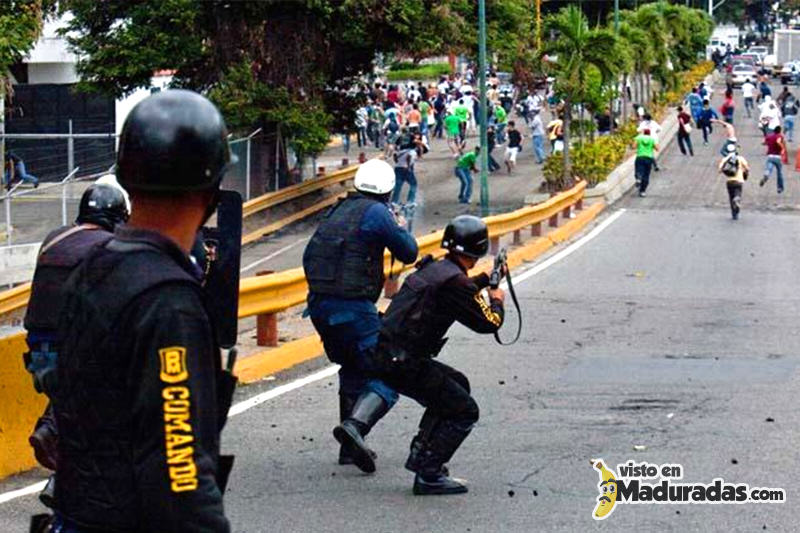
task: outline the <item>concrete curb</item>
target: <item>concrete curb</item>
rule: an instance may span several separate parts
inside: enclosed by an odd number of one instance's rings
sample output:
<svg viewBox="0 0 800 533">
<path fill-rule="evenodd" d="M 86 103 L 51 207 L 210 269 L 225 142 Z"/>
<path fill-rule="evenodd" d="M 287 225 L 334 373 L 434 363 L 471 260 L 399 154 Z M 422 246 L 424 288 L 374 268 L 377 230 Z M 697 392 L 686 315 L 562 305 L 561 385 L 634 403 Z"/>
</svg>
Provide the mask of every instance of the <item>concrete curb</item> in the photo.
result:
<svg viewBox="0 0 800 533">
<path fill-rule="evenodd" d="M 288 369 L 298 364 L 325 355 L 319 335 L 312 335 L 280 346 L 280 347 L 256 353 L 238 362 L 234 370 L 241 383 L 253 383 L 279 371 Z M 580 231 L 596 217 L 605 207 L 605 202 L 598 202 L 577 213 L 575 218 L 544 236 L 531 241 L 509 252 L 508 257 L 509 268 L 514 268 L 524 263 L 535 259 L 554 246 L 565 241 Z M 486 261 L 474 268 L 471 274 L 491 269 L 492 265 L 491 261 Z"/>
</svg>

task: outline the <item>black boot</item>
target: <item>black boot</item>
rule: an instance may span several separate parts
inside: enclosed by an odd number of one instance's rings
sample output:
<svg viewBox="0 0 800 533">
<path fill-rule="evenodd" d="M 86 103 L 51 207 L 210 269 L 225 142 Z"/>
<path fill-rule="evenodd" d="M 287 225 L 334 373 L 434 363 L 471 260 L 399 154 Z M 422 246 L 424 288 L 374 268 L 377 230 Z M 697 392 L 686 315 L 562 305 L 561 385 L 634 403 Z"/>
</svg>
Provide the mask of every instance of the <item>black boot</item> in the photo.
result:
<svg viewBox="0 0 800 533">
<path fill-rule="evenodd" d="M 38 419 L 34 430 L 29 439 L 29 443 L 33 448 L 35 457 L 42 466 L 51 470 L 56 470 L 58 455 L 57 447 L 58 443 L 58 434 L 55 417 L 53 415 L 51 406 L 49 403 L 46 409 L 42 416 Z"/>
<path fill-rule="evenodd" d="M 436 495 L 459 494 L 468 492 L 468 488 L 463 480 L 451 478 L 445 464 L 452 456 L 470 432 L 472 425 L 461 424 L 448 421 L 438 423 L 427 439 L 422 433 L 412 441 L 411 452 L 405 466 L 416 473 L 413 489 L 414 495 Z"/>
<path fill-rule="evenodd" d="M 347 454 L 352 458 L 353 464 L 364 472 L 371 473 L 375 471 L 374 453 L 366 445 L 363 438 L 370 430 L 389 410 L 388 404 L 377 394 L 373 392 L 368 392 L 361 395 L 356 402 L 349 417 L 333 430 L 333 434 L 337 441 L 344 447 Z"/>
<path fill-rule="evenodd" d="M 340 422 L 342 422 L 350 416 L 356 401 L 358 397 L 342 395 L 340 394 L 339 398 L 340 412 Z M 347 447 L 341 444 L 339 453 L 338 462 L 339 465 L 350 465 L 355 464 L 351 455 L 350 455 Z M 374 460 L 377 458 L 377 454 L 372 450 L 369 450 Z M 365 432 L 362 437 L 367 435 Z"/>
</svg>

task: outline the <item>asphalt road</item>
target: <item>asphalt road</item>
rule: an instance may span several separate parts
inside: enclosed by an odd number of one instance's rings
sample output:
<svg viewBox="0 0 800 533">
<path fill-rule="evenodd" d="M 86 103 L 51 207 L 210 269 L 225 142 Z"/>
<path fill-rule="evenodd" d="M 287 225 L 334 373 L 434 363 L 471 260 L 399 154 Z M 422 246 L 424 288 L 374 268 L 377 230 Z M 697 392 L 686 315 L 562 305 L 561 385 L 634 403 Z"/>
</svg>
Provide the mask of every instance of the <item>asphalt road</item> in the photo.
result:
<svg viewBox="0 0 800 533">
<path fill-rule="evenodd" d="M 469 375 L 482 419 L 450 464 L 453 474 L 470 479 L 469 495 L 421 498 L 411 495 L 412 476 L 402 468 L 422 408 L 404 398 L 368 437 L 379 454 L 378 471 L 371 477 L 335 464 L 336 448 L 330 432 L 338 415 L 335 376 L 322 379 L 268 400 L 231 418 L 223 436 L 223 447 L 238 458 L 225 499 L 234 532 L 445 532 L 612 531 L 797 531 L 796 509 L 799 417 L 794 406 L 800 348 L 800 273 L 795 256 L 798 249 L 797 174 L 792 171 L 787 193 L 778 199 L 774 187 L 747 183 L 742 219 L 730 221 L 722 179 L 714 170 L 718 146 L 699 147 L 694 159 L 683 158 L 672 145 L 644 200 L 629 196 L 597 222 L 611 221 L 591 240 L 576 244 L 572 252 L 526 280 L 523 269 L 516 273 L 526 326 L 520 343 L 507 349 L 456 326 L 441 359 Z M 727 482 L 786 489 L 788 503 L 725 505 L 619 505 L 604 523 L 591 518 L 597 498 L 598 475 L 588 462 L 599 457 L 612 465 L 633 461 L 684 466 L 683 482 L 710 483 L 719 476 Z M 0 531 L 24 531 L 26 516 L 40 508 L 32 495 L 0 504 Z M 41 478 L 34 474 L 0 483 L 0 494 Z M 761 154 L 757 137 L 742 129 L 746 156 Z M 239 389 L 239 399 L 250 398 L 277 385 L 273 382 Z M 287 382 L 326 366 L 319 360 L 280 379 Z"/>
</svg>

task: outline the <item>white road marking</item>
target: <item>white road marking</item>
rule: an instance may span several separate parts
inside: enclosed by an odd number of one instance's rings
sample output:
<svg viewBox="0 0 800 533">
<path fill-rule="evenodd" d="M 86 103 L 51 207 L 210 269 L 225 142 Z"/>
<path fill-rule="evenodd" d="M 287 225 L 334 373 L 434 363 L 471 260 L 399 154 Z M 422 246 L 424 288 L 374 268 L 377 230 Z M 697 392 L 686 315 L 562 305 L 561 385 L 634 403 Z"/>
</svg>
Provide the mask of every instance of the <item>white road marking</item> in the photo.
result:
<svg viewBox="0 0 800 533">
<path fill-rule="evenodd" d="M 40 492 L 46 486 L 47 480 L 44 480 L 23 488 L 1 494 L 0 495 L 0 504 L 4 503 L 23 496 Z"/>
<path fill-rule="evenodd" d="M 284 247 L 242 268 L 241 268 L 240 272 L 244 272 L 253 268 L 285 252 L 299 244 L 309 240 L 310 237 L 306 237 Z"/>
<path fill-rule="evenodd" d="M 331 365 L 310 375 L 266 391 L 234 405 L 230 408 L 228 418 L 233 417 L 270 400 L 310 384 L 335 375 L 339 369 L 339 365 Z M 625 209 L 620 209 L 601 223 L 589 233 L 566 248 L 546 260 L 521 274 L 515 279 L 516 283 L 520 283 L 547 269 L 570 255 L 595 238 L 625 213 Z M 46 484 L 46 479 L 24 488 L 0 494 L 0 504 L 4 503 L 23 496 L 40 492 Z"/>
<path fill-rule="evenodd" d="M 232 406 L 229 411 L 228 418 L 232 417 L 242 413 L 265 402 L 307 385 L 334 375 L 339 371 L 339 365 L 332 365 L 310 375 L 256 395 Z"/>
</svg>

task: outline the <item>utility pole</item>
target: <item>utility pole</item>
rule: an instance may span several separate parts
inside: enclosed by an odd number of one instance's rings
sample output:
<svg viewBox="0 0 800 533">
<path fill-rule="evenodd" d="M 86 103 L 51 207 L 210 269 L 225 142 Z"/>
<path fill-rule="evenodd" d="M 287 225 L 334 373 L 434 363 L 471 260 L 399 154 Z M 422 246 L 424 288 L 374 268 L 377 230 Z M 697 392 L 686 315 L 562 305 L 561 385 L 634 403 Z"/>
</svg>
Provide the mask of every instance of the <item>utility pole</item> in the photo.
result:
<svg viewBox="0 0 800 533">
<path fill-rule="evenodd" d="M 480 115 L 479 119 L 480 123 L 480 169 L 481 191 L 480 195 L 481 205 L 481 213 L 484 217 L 489 215 L 488 159 L 487 132 L 487 107 L 486 84 L 486 58 L 487 54 L 486 49 L 486 23 L 485 0 L 478 0 L 479 14 L 479 66 L 479 96 L 480 100 L 479 111 Z"/>
<path fill-rule="evenodd" d="M 541 4 L 542 0 L 536 0 L 536 37 L 537 51 L 540 51 L 542 46 L 542 31 L 541 8 Z M 618 0 L 614 1 L 618 3 Z"/>
<path fill-rule="evenodd" d="M 616 35 L 619 35 L 619 0 L 614 0 L 614 31 Z"/>
</svg>

